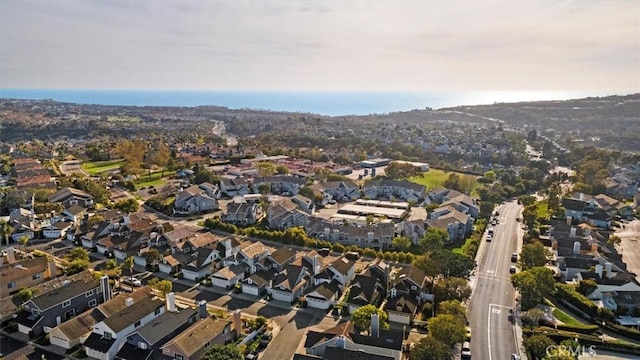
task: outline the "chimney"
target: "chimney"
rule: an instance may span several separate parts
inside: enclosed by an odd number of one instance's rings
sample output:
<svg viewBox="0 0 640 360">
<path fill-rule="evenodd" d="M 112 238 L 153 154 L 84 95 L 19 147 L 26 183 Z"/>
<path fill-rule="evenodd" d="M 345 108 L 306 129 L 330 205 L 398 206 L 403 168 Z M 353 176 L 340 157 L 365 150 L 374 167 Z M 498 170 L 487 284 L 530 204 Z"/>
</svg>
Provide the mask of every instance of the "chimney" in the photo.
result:
<svg viewBox="0 0 640 360">
<path fill-rule="evenodd" d="M 379 315 L 376 313 L 371 315 L 371 336 L 374 337 L 378 338 L 379 336 L 380 325 L 379 320 Z"/>
<path fill-rule="evenodd" d="M 338 348 L 345 349 L 346 345 L 346 341 L 344 336 L 342 335 L 341 335 L 337 337 L 336 342 L 336 347 Z"/>
<path fill-rule="evenodd" d="M 198 316 L 200 320 L 205 319 L 210 316 L 209 315 L 207 309 L 207 301 L 205 300 L 200 300 L 202 301 L 198 302 Z"/>
<path fill-rule="evenodd" d="M 591 229 L 587 229 L 589 228 L 585 229 L 584 228 L 584 233 L 585 237 L 590 237 L 591 233 Z"/>
<path fill-rule="evenodd" d="M 314 275 L 318 275 L 320 273 L 321 267 L 321 263 L 320 256 L 317 254 L 313 256 L 313 267 Z"/>
<path fill-rule="evenodd" d="M 569 236 L 572 237 L 576 237 L 576 229 L 575 227 L 571 227 L 570 229 L 570 233 Z"/>
<path fill-rule="evenodd" d="M 125 303 L 126 307 L 129 307 L 133 305 L 134 303 L 134 302 L 133 298 L 129 297 L 125 299 Z"/>
<path fill-rule="evenodd" d="M 125 215 L 124 217 L 123 215 L 123 225 L 129 225 L 130 223 L 130 219 L 129 215 Z"/>
<path fill-rule="evenodd" d="M 175 296 L 174 292 L 171 292 L 166 295 L 166 308 L 168 312 L 176 312 Z"/>
<path fill-rule="evenodd" d="M 15 251 L 16 250 L 12 247 L 9 247 L 7 250 L 7 260 L 9 264 L 12 264 L 16 262 Z"/>
<path fill-rule="evenodd" d="M 580 201 L 584 201 L 584 193 L 581 192 L 579 195 L 579 199 Z"/>
<path fill-rule="evenodd" d="M 48 274 L 51 279 L 55 279 L 57 276 L 57 267 L 55 263 L 55 261 L 51 260 L 49 261 L 48 262 L 48 269 L 47 269 L 49 274 Z"/>
<path fill-rule="evenodd" d="M 595 273 L 599 275 L 600 278 L 602 278 L 603 272 L 603 266 L 599 264 L 598 263 L 595 267 Z"/>
<path fill-rule="evenodd" d="M 105 276 L 100 277 L 100 284 L 103 296 L 103 302 L 106 302 L 105 303 L 111 299 L 112 295 L 109 281 L 109 277 L 105 275 Z"/>
<path fill-rule="evenodd" d="M 573 254 L 580 254 L 580 250 L 581 246 L 580 242 L 576 241 L 575 241 L 573 245 Z"/>
<path fill-rule="evenodd" d="M 595 242 L 594 241 L 591 245 L 591 252 L 593 253 L 598 252 L 598 244 Z"/>
<path fill-rule="evenodd" d="M 553 240 L 551 246 L 552 244 L 552 250 L 557 250 L 558 246 L 558 244 L 557 240 Z"/>
<path fill-rule="evenodd" d="M 236 338 L 239 338 L 242 332 L 242 326 L 241 311 L 240 309 L 236 309 L 233 313 L 233 324 L 236 334 Z"/>
<path fill-rule="evenodd" d="M 571 216 L 567 216 L 566 219 L 566 225 L 571 225 L 572 223 L 572 218 Z"/>
<path fill-rule="evenodd" d="M 324 236 L 325 236 L 325 240 L 330 241 L 330 229 L 327 227 L 326 226 L 323 230 Z"/>
<path fill-rule="evenodd" d="M 604 266 L 605 272 L 606 272 L 606 276 L 609 278 L 613 277 L 612 268 L 612 263 L 610 262 L 606 262 Z"/>
</svg>

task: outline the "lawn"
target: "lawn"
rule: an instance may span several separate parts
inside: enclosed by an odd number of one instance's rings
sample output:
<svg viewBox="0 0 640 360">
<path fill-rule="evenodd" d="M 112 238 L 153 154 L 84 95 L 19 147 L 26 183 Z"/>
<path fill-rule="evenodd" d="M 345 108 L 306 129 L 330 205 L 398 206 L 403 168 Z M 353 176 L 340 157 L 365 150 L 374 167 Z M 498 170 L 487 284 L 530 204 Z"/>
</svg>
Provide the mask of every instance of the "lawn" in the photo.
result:
<svg viewBox="0 0 640 360">
<path fill-rule="evenodd" d="M 537 218 L 544 219 L 549 219 L 551 215 L 548 209 L 548 205 L 547 201 L 540 201 L 536 203 L 536 214 Z"/>
<path fill-rule="evenodd" d="M 585 325 L 576 319 L 567 314 L 561 310 L 557 308 L 555 308 L 552 313 L 555 318 L 565 324 L 571 326 L 579 327 L 583 327 Z"/>
<path fill-rule="evenodd" d="M 163 185 L 166 181 L 165 178 L 174 174 L 175 174 L 175 171 L 164 171 L 164 177 L 161 171 L 157 171 L 150 174 L 146 174 L 140 175 L 139 179 L 135 180 L 135 185 L 138 190 L 144 187 Z"/>
<path fill-rule="evenodd" d="M 409 181 L 422 185 L 426 186 L 428 190 L 432 190 L 441 186 L 451 173 L 456 173 L 462 177 L 471 177 L 477 180 L 478 176 L 466 174 L 458 172 L 452 171 L 445 172 L 444 170 L 431 168 L 428 172 L 424 172 L 422 176 L 410 178 Z M 473 195 L 480 184 L 476 180 L 469 192 Z"/>
<path fill-rule="evenodd" d="M 110 160 L 108 161 L 86 162 L 81 165 L 81 167 L 83 170 L 91 175 L 95 175 L 107 171 L 119 168 L 123 164 L 124 160 Z"/>
</svg>

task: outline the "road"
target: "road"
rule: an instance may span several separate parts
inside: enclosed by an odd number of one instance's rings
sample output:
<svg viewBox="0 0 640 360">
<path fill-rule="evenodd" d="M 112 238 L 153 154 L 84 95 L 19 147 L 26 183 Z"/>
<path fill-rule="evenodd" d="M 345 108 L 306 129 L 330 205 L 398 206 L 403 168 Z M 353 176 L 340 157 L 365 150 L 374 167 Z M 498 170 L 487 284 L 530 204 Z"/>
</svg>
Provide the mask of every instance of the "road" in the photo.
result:
<svg viewBox="0 0 640 360">
<path fill-rule="evenodd" d="M 636 275 L 636 280 L 640 280 L 640 220 L 636 220 L 629 222 L 623 222 L 624 227 L 614 233 L 621 238 L 621 243 L 617 247 L 619 252 L 622 256 L 623 260 L 627 266 L 627 270 Z"/>
<path fill-rule="evenodd" d="M 501 205 L 498 209 L 499 213 L 499 222 L 495 227 L 493 242 L 484 242 L 481 246 L 477 257 L 478 265 L 477 271 L 472 281 L 473 292 L 468 312 L 472 335 L 471 348 L 474 359 L 497 360 L 509 359 L 512 353 L 519 353 L 519 347 L 516 341 L 514 325 L 510 322 L 510 311 L 514 306 L 514 290 L 510 282 L 510 276 L 509 269 L 511 265 L 510 257 L 513 252 L 519 252 L 521 241 L 520 223 L 516 220 L 520 215 L 522 207 L 514 201 Z"/>
</svg>

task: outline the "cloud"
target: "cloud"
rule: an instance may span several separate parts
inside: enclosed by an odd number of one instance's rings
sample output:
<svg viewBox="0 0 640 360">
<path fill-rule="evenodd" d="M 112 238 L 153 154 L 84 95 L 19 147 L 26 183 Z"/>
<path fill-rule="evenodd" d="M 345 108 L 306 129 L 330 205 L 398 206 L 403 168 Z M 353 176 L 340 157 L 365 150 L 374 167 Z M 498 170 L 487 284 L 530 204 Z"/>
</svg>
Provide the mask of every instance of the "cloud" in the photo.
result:
<svg viewBox="0 0 640 360">
<path fill-rule="evenodd" d="M 621 92 L 640 92 L 640 3 L 629 1 L 521 1 L 515 2 L 419 1 L 117 1 L 37 1 L 10 0 L 0 3 L 0 77 L 2 87 L 72 88 L 281 89 L 340 90 L 558 90 Z"/>
</svg>

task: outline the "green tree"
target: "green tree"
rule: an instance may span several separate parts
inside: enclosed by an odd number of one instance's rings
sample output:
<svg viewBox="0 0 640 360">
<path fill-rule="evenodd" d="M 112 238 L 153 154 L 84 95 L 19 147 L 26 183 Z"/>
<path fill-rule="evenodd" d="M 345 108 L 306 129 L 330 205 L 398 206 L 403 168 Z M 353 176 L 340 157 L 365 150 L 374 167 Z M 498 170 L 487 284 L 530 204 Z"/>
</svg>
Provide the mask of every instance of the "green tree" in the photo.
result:
<svg viewBox="0 0 640 360">
<path fill-rule="evenodd" d="M 466 255 L 455 253 L 447 249 L 440 249 L 430 253 L 430 259 L 436 262 L 440 275 L 447 277 L 457 277 L 467 279 L 469 278 L 471 273 L 476 266 L 475 260 Z"/>
<path fill-rule="evenodd" d="M 23 251 L 26 251 L 30 238 L 26 235 L 22 235 L 24 236 L 19 237 L 18 241 Z"/>
<path fill-rule="evenodd" d="M 23 288 L 18 291 L 17 296 L 23 301 L 21 302 L 25 302 L 31 299 L 33 296 L 34 295 L 32 290 L 28 288 Z"/>
<path fill-rule="evenodd" d="M 123 267 L 129 269 L 130 275 L 131 284 L 133 284 L 133 269 L 135 262 L 134 263 L 134 258 L 131 256 L 130 256 L 126 258 L 123 263 Z"/>
<path fill-rule="evenodd" d="M 369 304 L 358 308 L 351 315 L 351 320 L 354 325 L 356 330 L 360 332 L 365 332 L 370 335 L 371 317 L 374 314 L 378 314 L 379 318 L 380 328 L 383 329 L 389 329 L 388 317 L 385 311 L 378 309 L 373 305 Z"/>
<path fill-rule="evenodd" d="M 392 240 L 392 244 L 394 248 L 400 251 L 407 251 L 411 247 L 412 243 L 410 239 L 406 237 L 396 237 Z"/>
<path fill-rule="evenodd" d="M 434 284 L 434 294 L 436 302 L 440 302 L 450 300 L 457 300 L 461 302 L 465 301 L 470 297 L 472 292 L 467 279 L 452 277 L 441 278 Z"/>
<path fill-rule="evenodd" d="M 465 323 L 459 318 L 453 315 L 445 314 L 438 315 L 428 320 L 427 324 L 430 336 L 443 343 L 450 349 L 452 348 L 454 344 L 463 342 L 466 335 Z"/>
<path fill-rule="evenodd" d="M 520 263 L 522 270 L 525 270 L 536 267 L 545 266 L 547 261 L 547 251 L 543 244 L 536 240 L 535 242 L 528 244 L 523 245 L 520 256 Z"/>
<path fill-rule="evenodd" d="M 139 209 L 139 204 L 137 200 L 132 198 L 129 199 L 120 201 L 115 204 L 114 207 L 126 213 L 134 213 L 138 211 Z"/>
<path fill-rule="evenodd" d="M 616 235 L 611 235 L 607 240 L 607 244 L 612 245 L 619 245 L 621 242 L 622 241 L 620 237 Z"/>
<path fill-rule="evenodd" d="M 161 292 L 164 296 L 172 291 L 172 282 L 169 280 L 160 280 L 159 278 L 153 277 L 155 278 L 150 279 L 147 284 L 152 288 L 156 290 Z"/>
<path fill-rule="evenodd" d="M 585 279 L 587 280 L 581 280 L 578 285 L 576 289 L 579 293 L 585 296 L 589 296 L 596 288 L 597 290 L 597 284 L 594 280 L 590 279 Z"/>
<path fill-rule="evenodd" d="M 0 220 L 0 234 L 4 239 L 5 242 L 8 247 L 9 245 L 9 240 L 11 233 L 12 235 L 13 230 L 12 226 L 7 222 L 2 220 Z"/>
<path fill-rule="evenodd" d="M 448 301 L 443 301 L 438 304 L 438 315 L 442 314 L 446 314 L 453 315 L 461 319 L 466 323 L 466 310 L 463 304 L 458 300 L 446 300 Z"/>
<path fill-rule="evenodd" d="M 547 350 L 550 346 L 555 345 L 554 341 L 545 335 L 535 334 L 525 339 L 523 343 L 525 347 L 532 355 L 534 360 L 541 360 L 545 359 Z"/>
<path fill-rule="evenodd" d="M 68 261 L 83 260 L 88 261 L 90 260 L 89 253 L 86 249 L 79 247 L 75 247 L 65 255 Z"/>
<path fill-rule="evenodd" d="M 521 318 L 523 324 L 528 325 L 531 331 L 532 331 L 534 327 L 538 326 L 540 320 L 544 318 L 544 313 L 541 309 L 537 308 L 532 308 L 522 313 Z"/>
<path fill-rule="evenodd" d="M 274 164 L 267 162 L 260 162 L 256 164 L 255 165 L 255 166 L 258 172 L 258 175 L 262 177 L 273 175 L 276 171 L 276 167 Z"/>
<path fill-rule="evenodd" d="M 216 344 L 211 346 L 206 352 L 202 358 L 202 360 L 243 360 L 243 355 L 235 344 L 221 345 Z"/>
<path fill-rule="evenodd" d="M 148 265 L 151 265 L 152 270 L 153 268 L 154 270 L 157 264 L 157 263 L 162 257 L 158 250 L 154 247 L 155 248 L 150 248 L 145 254 L 145 259 Z"/>
<path fill-rule="evenodd" d="M 527 310 L 534 307 L 539 303 L 542 302 L 545 297 L 555 291 L 555 282 L 552 270 L 544 267 L 536 267 L 511 275 L 511 281 L 513 286 L 517 288 L 521 295 L 521 304 L 523 309 Z"/>
<path fill-rule="evenodd" d="M 287 166 L 283 165 L 277 165 L 275 168 L 275 172 L 278 174 L 289 174 L 289 169 Z"/>
<path fill-rule="evenodd" d="M 443 343 L 434 337 L 430 336 L 421 338 L 415 345 L 411 351 L 409 356 L 409 360 L 449 360 L 452 358 L 451 349 L 449 348 Z"/>
<path fill-rule="evenodd" d="M 420 246 L 423 251 L 434 251 L 442 248 L 445 242 L 449 242 L 449 234 L 446 230 L 430 227 L 425 231 L 425 235 L 419 241 Z"/>
<path fill-rule="evenodd" d="M 270 184 L 268 183 L 261 183 L 258 188 L 258 190 L 260 194 L 264 195 L 268 194 L 271 190 Z"/>
</svg>

